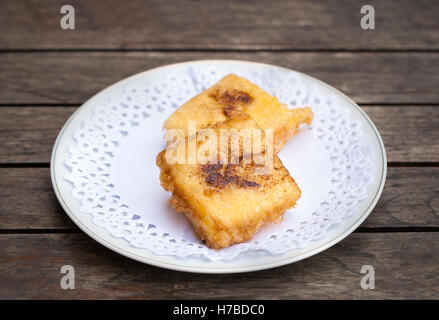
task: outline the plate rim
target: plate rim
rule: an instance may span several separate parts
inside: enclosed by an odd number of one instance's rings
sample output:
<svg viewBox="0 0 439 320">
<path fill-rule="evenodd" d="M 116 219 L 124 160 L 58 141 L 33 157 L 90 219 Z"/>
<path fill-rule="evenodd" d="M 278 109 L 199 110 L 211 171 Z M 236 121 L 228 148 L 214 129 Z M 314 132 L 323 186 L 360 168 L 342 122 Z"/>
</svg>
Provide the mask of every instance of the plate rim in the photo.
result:
<svg viewBox="0 0 439 320">
<path fill-rule="evenodd" d="M 342 92 L 323 81 L 301 72 L 285 67 L 272 64 L 263 63 L 252 61 L 229 59 L 201 59 L 168 64 L 164 65 L 140 72 L 117 81 L 96 93 L 84 102 L 67 120 L 58 134 L 52 150 L 50 164 L 50 173 L 52 185 L 56 196 L 63 209 L 76 225 L 86 234 L 94 240 L 111 250 L 131 259 L 154 266 L 177 271 L 200 273 L 218 274 L 250 272 L 269 269 L 278 267 L 303 260 L 326 250 L 344 239 L 360 226 L 373 210 L 380 198 L 384 187 L 387 175 L 387 158 L 384 143 L 375 125 L 366 113 L 350 98 Z M 353 106 L 369 124 L 377 139 L 380 147 L 380 153 L 382 165 L 381 177 L 378 188 L 372 200 L 367 207 L 350 226 L 341 233 L 323 244 L 309 251 L 299 255 L 276 260 L 276 256 L 273 256 L 274 261 L 250 266 L 241 266 L 226 268 L 187 266 L 183 264 L 175 264 L 152 259 L 140 255 L 126 250 L 113 243 L 121 239 L 115 238 L 112 242 L 101 237 L 85 225 L 69 207 L 62 196 L 57 183 L 57 177 L 55 171 L 55 165 L 59 143 L 70 123 L 86 108 L 89 101 L 123 82 L 151 73 L 160 69 L 187 64 L 188 65 L 198 63 L 236 63 L 251 64 L 259 66 L 279 68 L 288 71 L 293 71 L 323 86 L 341 96 Z M 100 228 L 96 224 L 95 228 Z"/>
</svg>

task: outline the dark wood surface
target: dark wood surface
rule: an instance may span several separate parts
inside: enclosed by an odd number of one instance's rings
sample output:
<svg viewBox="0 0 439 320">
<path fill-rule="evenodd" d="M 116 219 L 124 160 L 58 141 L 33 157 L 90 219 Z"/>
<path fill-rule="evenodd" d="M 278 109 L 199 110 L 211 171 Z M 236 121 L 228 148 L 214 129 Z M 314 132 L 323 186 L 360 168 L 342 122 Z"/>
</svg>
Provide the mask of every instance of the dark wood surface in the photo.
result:
<svg viewBox="0 0 439 320">
<path fill-rule="evenodd" d="M 2 296 L 39 299 L 46 298 L 69 299 L 85 298 L 180 299 L 218 298 L 225 299 L 246 299 L 353 298 L 358 299 L 377 298 L 437 298 L 437 289 L 439 282 L 437 276 L 437 248 L 439 244 L 439 233 L 428 234 L 420 232 L 392 233 L 355 233 L 339 244 L 322 253 L 303 261 L 274 269 L 250 273 L 226 275 L 214 275 L 192 274 L 166 270 L 132 261 L 107 249 L 83 234 L 30 234 L 26 235 L 14 234 L 0 235 L 0 252 L 3 269 L 0 278 L 2 285 Z M 76 282 L 77 290 L 65 291 L 60 288 L 60 268 L 67 262 L 75 266 Z M 363 275 L 360 272 L 362 265 L 375 265 L 376 279 L 374 290 L 363 290 L 359 284 Z"/>
<path fill-rule="evenodd" d="M 279 1 L 270 6 L 266 1 L 183 1 L 178 5 L 173 1 L 99 1 L 75 1 L 77 30 L 63 31 L 59 27 L 61 1 L 3 0 L 0 11 L 0 153 L 0 299 L 42 299 L 121 298 L 142 299 L 253 298 L 260 299 L 347 298 L 364 299 L 439 298 L 439 21 L 439 1 L 369 1 L 376 9 L 376 30 L 363 31 L 360 27 L 362 1 Z M 101 246 L 81 232 L 61 209 L 52 190 L 49 173 L 50 152 L 56 136 L 64 123 L 80 104 L 105 87 L 127 76 L 161 65 L 194 59 L 239 59 L 277 64 L 310 74 L 338 88 L 360 104 L 377 126 L 385 143 L 389 164 L 386 186 L 380 201 L 368 219 L 350 236 L 325 252 L 300 262 L 271 270 L 233 275 L 200 275 L 169 271 L 132 261 Z M 60 267 L 66 264 L 75 265 L 77 290 L 67 291 L 60 289 Z M 376 289 L 361 290 L 361 265 L 374 265 L 376 273 Z"/>
<path fill-rule="evenodd" d="M 358 103 L 365 104 L 433 104 L 439 102 L 439 91 L 437 87 L 439 75 L 435 67 L 439 65 L 439 54 L 428 52 L 402 52 L 380 53 L 361 52 L 357 53 L 345 52 L 185 52 L 24 52 L 15 53 L 3 52 L 0 62 L 0 82 L 5 85 L 0 86 L 0 104 L 12 103 L 17 104 L 80 104 L 105 87 L 130 75 L 162 65 L 183 61 L 205 59 L 234 59 L 255 61 L 280 65 L 314 76 L 343 91 Z"/>
<path fill-rule="evenodd" d="M 366 2 L 358 0 L 294 1 L 282 1 L 272 5 L 263 0 L 251 1 L 187 1 L 177 4 L 173 0 L 131 1 L 106 0 L 102 1 L 75 0 L 77 31 L 67 33 L 59 28 L 59 9 L 66 1 L 56 0 L 29 0 L 23 1 L 3 0 L 0 23 L 0 48 L 9 49 L 148 49 L 251 49 L 255 50 L 268 49 L 300 50 L 331 49 L 414 49 L 439 50 L 438 35 L 439 22 L 437 18 L 439 3 L 433 0 L 368 0 L 367 4 L 373 5 L 376 12 L 376 29 L 372 32 L 364 32 L 360 27 L 360 9 Z"/>
</svg>

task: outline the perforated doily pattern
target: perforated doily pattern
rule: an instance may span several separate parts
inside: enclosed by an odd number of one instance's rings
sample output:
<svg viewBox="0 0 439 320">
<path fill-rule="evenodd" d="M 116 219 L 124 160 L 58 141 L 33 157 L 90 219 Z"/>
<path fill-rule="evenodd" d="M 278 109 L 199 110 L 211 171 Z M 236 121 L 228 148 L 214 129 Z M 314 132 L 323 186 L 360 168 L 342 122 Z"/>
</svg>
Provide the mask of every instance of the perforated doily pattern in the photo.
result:
<svg viewBox="0 0 439 320">
<path fill-rule="evenodd" d="M 112 97 L 104 104 L 97 106 L 92 117 L 84 122 L 82 128 L 74 133 L 75 144 L 69 148 L 69 157 L 66 164 L 71 171 L 64 178 L 73 184 L 72 196 L 81 202 L 80 211 L 92 215 L 94 223 L 103 227 L 116 237 L 125 239 L 134 247 L 147 249 L 157 254 L 180 256 L 200 255 L 211 260 L 230 259 L 247 250 L 255 250 L 278 254 L 306 246 L 310 241 L 322 238 L 329 227 L 352 215 L 355 207 L 366 195 L 366 189 L 371 181 L 371 171 L 370 151 L 359 122 L 350 118 L 348 110 L 340 107 L 334 97 L 321 95 L 316 87 L 306 86 L 297 72 L 281 72 L 276 69 L 262 70 L 256 67 L 237 69 L 219 68 L 215 65 L 199 67 L 195 64 L 183 74 L 171 74 L 158 81 L 151 82 L 144 80 L 126 87 Z M 329 155 L 331 166 L 330 191 L 318 209 L 296 227 L 268 236 L 263 239 L 240 244 L 218 251 L 188 240 L 176 237 L 160 229 L 153 223 L 134 213 L 115 190 L 110 174 L 115 150 L 123 139 L 129 136 L 131 129 L 142 124 L 144 120 L 166 110 L 176 108 L 229 73 L 234 73 L 247 78 L 292 108 L 307 105 L 312 107 L 315 117 L 310 130 L 316 138 L 321 141 Z"/>
</svg>

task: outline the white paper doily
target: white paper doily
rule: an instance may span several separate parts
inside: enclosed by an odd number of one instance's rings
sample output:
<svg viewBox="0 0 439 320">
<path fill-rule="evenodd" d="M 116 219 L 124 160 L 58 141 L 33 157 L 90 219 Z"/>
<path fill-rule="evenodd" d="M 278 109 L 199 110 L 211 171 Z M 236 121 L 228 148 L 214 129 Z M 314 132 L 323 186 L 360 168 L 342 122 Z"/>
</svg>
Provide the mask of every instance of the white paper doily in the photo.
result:
<svg viewBox="0 0 439 320">
<path fill-rule="evenodd" d="M 329 227 L 352 215 L 356 206 L 366 197 L 366 191 L 372 179 L 372 169 L 373 163 L 370 159 L 370 150 L 359 120 L 350 117 L 348 109 L 340 107 L 336 97 L 321 94 L 315 85 L 305 85 L 300 74 L 275 68 L 241 67 L 214 64 L 200 67 L 194 63 L 181 72 L 136 82 L 114 91 L 106 102 L 95 107 L 94 114 L 84 121 L 81 128 L 74 133 L 75 144 L 68 149 L 69 155 L 65 163 L 70 169 L 64 178 L 73 184 L 72 196 L 80 201 L 80 212 L 92 215 L 94 223 L 106 229 L 112 236 L 124 239 L 135 248 L 145 248 L 156 254 L 181 257 L 192 256 L 201 256 L 211 260 L 228 260 L 246 251 L 263 251 L 274 255 L 305 247 L 312 241 L 324 237 Z M 164 148 L 162 127 L 164 120 L 179 106 L 229 73 L 233 73 L 247 78 L 292 108 L 310 105 L 315 115 L 313 123 L 309 129 L 305 128 L 287 144 L 280 154 L 282 161 L 302 190 L 302 196 L 295 208 L 286 212 L 282 223 L 267 226 L 249 242 L 236 245 L 220 250 L 210 249 L 197 240 L 184 216 L 175 212 L 168 204 L 169 195 L 161 188 L 154 157 Z"/>
</svg>

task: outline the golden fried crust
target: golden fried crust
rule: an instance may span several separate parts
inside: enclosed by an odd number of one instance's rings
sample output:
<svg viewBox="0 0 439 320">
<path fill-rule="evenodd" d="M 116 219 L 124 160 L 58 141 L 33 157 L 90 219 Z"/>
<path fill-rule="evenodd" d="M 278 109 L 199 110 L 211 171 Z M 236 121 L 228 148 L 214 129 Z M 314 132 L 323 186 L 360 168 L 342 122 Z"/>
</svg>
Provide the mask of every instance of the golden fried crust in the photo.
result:
<svg viewBox="0 0 439 320">
<path fill-rule="evenodd" d="M 305 123 L 310 124 L 313 117 L 313 113 L 309 107 L 290 110 L 275 97 L 270 95 L 256 85 L 244 78 L 240 78 L 233 74 L 230 74 L 208 89 L 196 96 L 176 110 L 165 122 L 164 127 L 166 130 L 175 129 L 180 129 L 184 131 L 187 136 L 188 121 L 196 121 L 196 131 L 226 120 L 234 117 L 237 113 L 245 112 L 251 116 L 263 130 L 273 129 L 273 133 L 275 152 L 279 152 L 282 147 L 297 131 L 300 124 Z"/>
<path fill-rule="evenodd" d="M 161 170 L 160 177 L 161 183 L 165 190 L 172 192 L 170 203 L 177 211 L 185 214 L 190 221 L 198 237 L 210 247 L 218 249 L 249 240 L 264 224 L 281 221 L 282 216 L 287 209 L 295 205 L 300 196 L 301 192 L 297 185 L 277 156 L 273 153 L 273 168 L 268 174 L 258 174 L 256 169 L 259 165 L 253 161 L 249 163 L 225 164 L 169 164 L 166 158 L 166 149 L 157 155 L 157 164 Z M 245 114 L 238 114 L 235 118 L 216 124 L 213 128 L 218 131 L 224 128 L 241 128 L 245 127 L 258 128 L 256 122 Z M 183 143 L 187 144 L 190 138 Z M 196 147 L 202 147 L 202 143 Z"/>
</svg>

